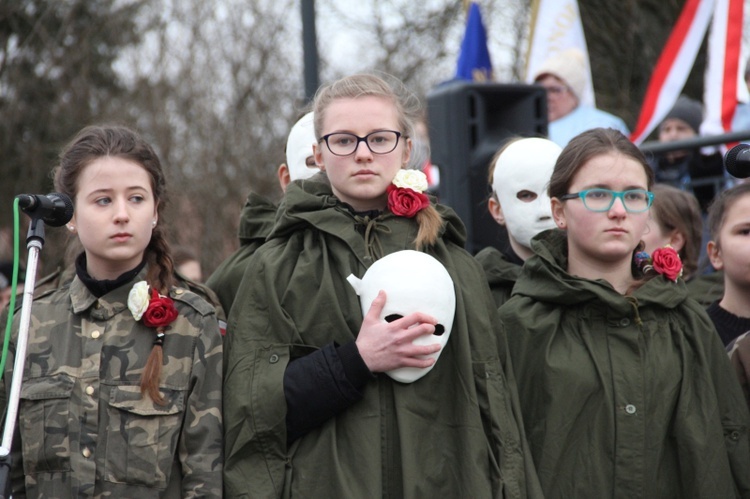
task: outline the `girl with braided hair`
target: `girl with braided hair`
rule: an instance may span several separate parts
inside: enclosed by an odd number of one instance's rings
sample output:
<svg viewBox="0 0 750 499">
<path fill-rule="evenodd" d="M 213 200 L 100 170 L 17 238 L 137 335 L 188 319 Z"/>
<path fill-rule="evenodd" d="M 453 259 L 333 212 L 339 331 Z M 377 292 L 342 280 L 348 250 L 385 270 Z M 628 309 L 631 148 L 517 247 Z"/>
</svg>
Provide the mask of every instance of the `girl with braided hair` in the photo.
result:
<svg viewBox="0 0 750 499">
<path fill-rule="evenodd" d="M 191 292 L 175 286 L 173 263 L 160 220 L 165 204 L 165 179 L 160 162 L 152 147 L 133 131 L 122 126 L 95 126 L 84 128 L 62 152 L 55 173 L 55 188 L 73 199 L 75 213 L 67 228 L 78 237 L 84 249 L 75 261 L 75 279 L 37 297 L 33 303 L 28 352 L 24 370 L 19 415 L 19 435 L 14 439 L 12 479 L 13 497 L 220 497 L 222 493 L 222 431 L 221 398 L 222 344 L 214 307 Z"/>
</svg>

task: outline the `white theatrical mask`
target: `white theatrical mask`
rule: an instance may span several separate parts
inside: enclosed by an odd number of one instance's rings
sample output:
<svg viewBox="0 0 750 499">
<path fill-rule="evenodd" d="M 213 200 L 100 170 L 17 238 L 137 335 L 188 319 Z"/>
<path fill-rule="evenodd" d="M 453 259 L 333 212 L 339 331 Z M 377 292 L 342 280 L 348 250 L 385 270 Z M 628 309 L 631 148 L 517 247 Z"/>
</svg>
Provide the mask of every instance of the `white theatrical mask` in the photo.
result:
<svg viewBox="0 0 750 499">
<path fill-rule="evenodd" d="M 430 315 L 438 321 L 435 334 L 419 336 L 412 343 L 418 345 L 440 344 L 440 350 L 428 356 L 437 361 L 448 340 L 452 329 L 456 301 L 453 281 L 445 268 L 438 260 L 424 253 L 411 250 L 404 250 L 390 254 L 375 262 L 360 280 L 352 274 L 346 278 L 359 296 L 363 315 L 367 314 L 373 301 L 381 290 L 385 291 L 387 298 L 380 319 L 389 322 L 416 312 L 420 312 Z M 391 378 L 403 383 L 411 383 L 426 375 L 435 365 L 425 368 L 403 367 L 386 372 Z"/>
<path fill-rule="evenodd" d="M 306 114 L 295 123 L 289 134 L 286 149 L 286 162 L 291 180 L 307 179 L 320 171 L 316 166 L 308 167 L 306 161 L 308 157 L 313 156 L 313 145 L 317 142 L 314 130 L 314 114 L 311 112 Z"/>
<path fill-rule="evenodd" d="M 507 229 L 516 241 L 529 248 L 532 237 L 541 232 L 556 227 L 551 212 L 551 202 L 547 193 L 547 189 L 557 158 L 562 150 L 560 146 L 548 139 L 536 138 L 524 138 L 514 142 L 505 149 L 495 163 L 492 186 L 500 204 Z M 519 199 L 518 194 L 523 191 L 530 191 L 538 196 L 532 201 L 526 202 Z"/>
</svg>

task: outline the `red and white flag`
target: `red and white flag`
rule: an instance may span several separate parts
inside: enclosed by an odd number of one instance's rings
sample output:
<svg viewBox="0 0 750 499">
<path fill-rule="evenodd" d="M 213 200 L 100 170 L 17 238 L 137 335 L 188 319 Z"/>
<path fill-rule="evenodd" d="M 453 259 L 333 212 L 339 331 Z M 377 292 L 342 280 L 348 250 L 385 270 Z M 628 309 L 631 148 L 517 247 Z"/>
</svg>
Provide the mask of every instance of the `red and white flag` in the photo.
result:
<svg viewBox="0 0 750 499">
<path fill-rule="evenodd" d="M 677 21 L 657 62 L 648 85 L 637 124 L 631 135 L 631 140 L 639 145 L 663 119 L 672 108 L 683 89 L 711 20 L 713 20 L 709 41 L 708 60 L 705 78 L 704 93 L 705 118 L 701 128 L 702 134 L 719 134 L 729 130 L 737 102 L 747 102 L 749 93 L 743 79 L 741 41 L 743 17 L 743 0 L 688 0 Z"/>
<path fill-rule="evenodd" d="M 715 135 L 730 132 L 737 102 L 748 102 L 748 90 L 744 78 L 744 59 L 742 52 L 743 0 L 716 0 L 711 31 L 708 41 L 708 62 L 705 75 L 704 98 L 705 114 L 701 129 L 701 135 Z"/>
<path fill-rule="evenodd" d="M 644 99 L 636 126 L 631 134 L 631 140 L 636 144 L 640 144 L 662 120 L 671 109 L 682 91 L 708 27 L 716 0 L 688 0 L 679 17 L 654 68 Z"/>
</svg>

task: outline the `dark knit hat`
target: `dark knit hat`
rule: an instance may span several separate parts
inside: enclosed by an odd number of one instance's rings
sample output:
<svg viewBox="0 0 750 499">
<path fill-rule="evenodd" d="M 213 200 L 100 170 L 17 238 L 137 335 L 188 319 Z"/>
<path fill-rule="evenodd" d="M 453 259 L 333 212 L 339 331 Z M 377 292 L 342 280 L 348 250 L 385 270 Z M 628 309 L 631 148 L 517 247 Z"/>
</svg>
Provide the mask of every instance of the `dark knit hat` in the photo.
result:
<svg viewBox="0 0 750 499">
<path fill-rule="evenodd" d="M 697 134 L 700 132 L 700 128 L 703 118 L 703 108 L 701 103 L 684 95 L 681 95 L 676 102 L 674 106 L 665 117 L 664 120 L 671 118 L 683 121 L 689 125 Z"/>
</svg>

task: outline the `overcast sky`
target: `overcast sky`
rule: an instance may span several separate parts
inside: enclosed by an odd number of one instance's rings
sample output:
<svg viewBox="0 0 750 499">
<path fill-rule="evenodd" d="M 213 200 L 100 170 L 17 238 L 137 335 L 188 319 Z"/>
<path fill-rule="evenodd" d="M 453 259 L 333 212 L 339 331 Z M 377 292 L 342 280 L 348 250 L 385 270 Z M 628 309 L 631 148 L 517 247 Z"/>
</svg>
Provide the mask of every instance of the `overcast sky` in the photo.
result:
<svg viewBox="0 0 750 499">
<path fill-rule="evenodd" d="M 367 0 L 354 3 L 350 0 L 316 0 L 316 26 L 318 37 L 318 51 L 330 54 L 327 58 L 339 72 L 344 73 L 368 68 L 372 60 L 367 58 L 366 43 L 361 33 L 351 28 L 330 10 L 325 7 L 332 3 L 345 10 L 354 18 L 364 23 L 375 15 L 376 1 Z M 508 47 L 510 42 L 508 24 L 511 20 L 506 16 L 490 13 L 486 4 L 482 9 L 484 23 L 488 33 L 488 45 L 492 62 L 498 76 L 507 75 L 506 69 L 512 65 L 512 54 Z M 453 76 L 465 28 L 465 15 L 461 23 L 445 34 L 447 46 L 453 50 L 455 57 L 434 69 L 443 73 L 445 79 Z M 377 7 L 384 15 L 384 20 L 388 21 L 388 13 L 392 12 L 394 22 L 388 27 L 398 27 L 398 11 L 404 1 L 394 0 L 377 3 Z M 455 2 L 460 0 L 417 0 L 418 5 L 423 8 L 439 8 L 449 2 Z M 507 0 L 503 2 L 494 2 L 500 4 L 517 4 L 519 0 Z"/>
</svg>

